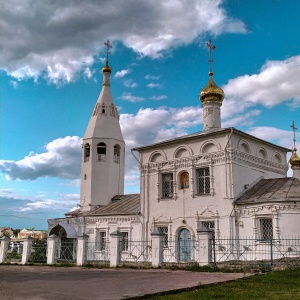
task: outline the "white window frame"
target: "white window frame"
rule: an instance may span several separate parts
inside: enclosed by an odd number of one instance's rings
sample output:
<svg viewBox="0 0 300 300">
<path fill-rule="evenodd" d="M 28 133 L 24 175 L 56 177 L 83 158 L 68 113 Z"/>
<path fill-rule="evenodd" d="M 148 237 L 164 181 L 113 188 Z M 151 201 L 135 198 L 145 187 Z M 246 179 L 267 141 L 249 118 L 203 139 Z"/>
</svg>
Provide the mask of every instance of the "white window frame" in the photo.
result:
<svg viewBox="0 0 300 300">
<path fill-rule="evenodd" d="M 211 195 L 212 187 L 211 172 L 211 168 L 208 166 L 203 166 L 195 168 L 195 181 L 196 189 L 195 187 L 196 193 L 196 195 Z M 198 174 L 199 170 L 201 170 L 202 169 L 208 169 L 209 174 L 207 175 L 201 176 L 201 178 L 204 178 L 203 188 L 203 192 L 200 192 L 199 185 L 200 177 Z M 206 182 L 209 181 L 209 190 L 210 191 L 206 192 Z"/>
<path fill-rule="evenodd" d="M 173 172 L 164 172 L 166 173 L 161 173 L 161 199 L 173 199 L 174 197 L 174 176 Z M 169 188 L 168 186 L 169 191 L 169 195 L 167 196 L 166 197 L 165 190 L 165 183 L 169 183 Z M 164 180 L 167 176 L 171 176 L 171 180 L 170 181 L 166 181 Z"/>
</svg>

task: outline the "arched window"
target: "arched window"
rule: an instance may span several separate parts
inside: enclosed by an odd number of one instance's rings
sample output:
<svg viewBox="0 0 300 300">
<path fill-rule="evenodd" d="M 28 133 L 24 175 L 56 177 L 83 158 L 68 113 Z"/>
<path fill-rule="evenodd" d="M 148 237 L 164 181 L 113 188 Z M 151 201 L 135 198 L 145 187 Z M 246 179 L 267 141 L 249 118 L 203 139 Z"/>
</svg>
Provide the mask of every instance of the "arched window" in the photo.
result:
<svg viewBox="0 0 300 300">
<path fill-rule="evenodd" d="M 90 157 L 90 146 L 88 143 L 84 145 L 84 162 L 88 162 Z"/>
<path fill-rule="evenodd" d="M 117 143 L 114 147 L 114 162 L 119 163 L 120 161 L 120 147 Z"/>
<path fill-rule="evenodd" d="M 97 146 L 97 161 L 106 161 L 106 144 L 104 143 L 99 143 Z"/>
</svg>

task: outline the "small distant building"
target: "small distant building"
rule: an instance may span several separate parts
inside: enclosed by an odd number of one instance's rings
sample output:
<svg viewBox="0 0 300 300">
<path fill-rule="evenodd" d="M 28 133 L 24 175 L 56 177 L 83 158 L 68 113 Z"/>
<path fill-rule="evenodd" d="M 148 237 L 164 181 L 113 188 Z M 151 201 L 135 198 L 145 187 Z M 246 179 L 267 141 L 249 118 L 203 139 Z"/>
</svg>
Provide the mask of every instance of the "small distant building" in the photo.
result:
<svg viewBox="0 0 300 300">
<path fill-rule="evenodd" d="M 18 239 L 22 239 L 28 236 L 29 236 L 36 239 L 46 239 L 47 237 L 47 231 L 45 230 L 36 230 L 33 228 L 23 228 L 18 234 Z"/>
<path fill-rule="evenodd" d="M 13 230 L 9 227 L 0 227 L 0 237 L 6 236 L 11 237 L 13 234 Z"/>
</svg>

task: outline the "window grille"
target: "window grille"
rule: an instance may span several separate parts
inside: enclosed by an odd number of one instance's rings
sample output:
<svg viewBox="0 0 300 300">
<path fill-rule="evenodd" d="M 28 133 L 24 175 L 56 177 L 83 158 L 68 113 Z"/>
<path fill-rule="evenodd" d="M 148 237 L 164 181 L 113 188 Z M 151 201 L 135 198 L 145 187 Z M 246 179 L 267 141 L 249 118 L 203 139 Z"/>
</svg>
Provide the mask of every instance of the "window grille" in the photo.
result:
<svg viewBox="0 0 300 300">
<path fill-rule="evenodd" d="M 173 196 L 173 174 L 171 173 L 167 173 L 169 174 L 162 174 L 162 198 L 172 198 Z"/>
<path fill-rule="evenodd" d="M 123 235 L 122 240 L 121 251 L 128 251 L 128 232 L 123 232 L 122 235 Z"/>
<path fill-rule="evenodd" d="M 213 230 L 213 237 L 215 237 L 215 222 L 213 221 L 205 221 L 201 223 L 202 225 L 202 227 L 212 230 Z"/>
<path fill-rule="evenodd" d="M 100 161 L 106 161 L 106 144 L 104 143 L 99 143 L 97 146 L 97 160 Z"/>
<path fill-rule="evenodd" d="M 200 194 L 209 194 L 210 192 L 210 172 L 209 167 L 204 167 L 206 168 L 201 168 L 196 170 L 197 189 L 197 193 Z"/>
<path fill-rule="evenodd" d="M 162 227 L 158 227 L 158 229 L 159 233 L 164 234 L 163 241 L 163 245 L 164 247 L 168 247 L 168 227 L 166 226 L 160 226 Z"/>
<path fill-rule="evenodd" d="M 100 249 L 98 250 L 105 250 L 106 248 L 106 232 L 100 232 Z"/>
<path fill-rule="evenodd" d="M 120 149 L 121 149 L 119 145 L 118 144 L 114 146 L 114 162 L 119 163 L 120 161 Z"/>
<path fill-rule="evenodd" d="M 260 219 L 260 226 L 261 238 L 265 240 L 268 240 L 273 239 L 273 222 L 271 218 L 266 218 L 264 219 Z"/>
</svg>

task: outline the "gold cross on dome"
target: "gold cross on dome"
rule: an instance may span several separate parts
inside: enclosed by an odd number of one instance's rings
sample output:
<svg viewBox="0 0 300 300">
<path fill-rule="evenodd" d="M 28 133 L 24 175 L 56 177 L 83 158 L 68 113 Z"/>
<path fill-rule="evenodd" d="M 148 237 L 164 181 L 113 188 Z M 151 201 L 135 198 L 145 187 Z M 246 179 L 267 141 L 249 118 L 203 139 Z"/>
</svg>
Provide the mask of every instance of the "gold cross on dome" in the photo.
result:
<svg viewBox="0 0 300 300">
<path fill-rule="evenodd" d="M 210 72 L 212 72 L 212 65 L 213 61 L 212 57 L 212 53 L 216 48 L 217 47 L 213 45 L 211 39 L 205 44 L 209 47 L 210 55 L 210 60 L 209 58 L 210 67 Z"/>
<path fill-rule="evenodd" d="M 289 126 L 293 129 L 293 133 L 294 139 L 293 137 L 294 146 L 294 150 L 296 147 L 296 132 L 297 128 L 295 126 L 294 121 L 293 119 L 292 125 Z"/>
<path fill-rule="evenodd" d="M 106 58 L 106 65 L 108 65 L 108 55 L 112 52 L 108 51 L 112 48 L 112 45 L 111 45 L 109 40 L 108 39 L 105 43 L 104 41 L 104 45 L 106 46 L 106 52 L 105 50 Z"/>
</svg>

